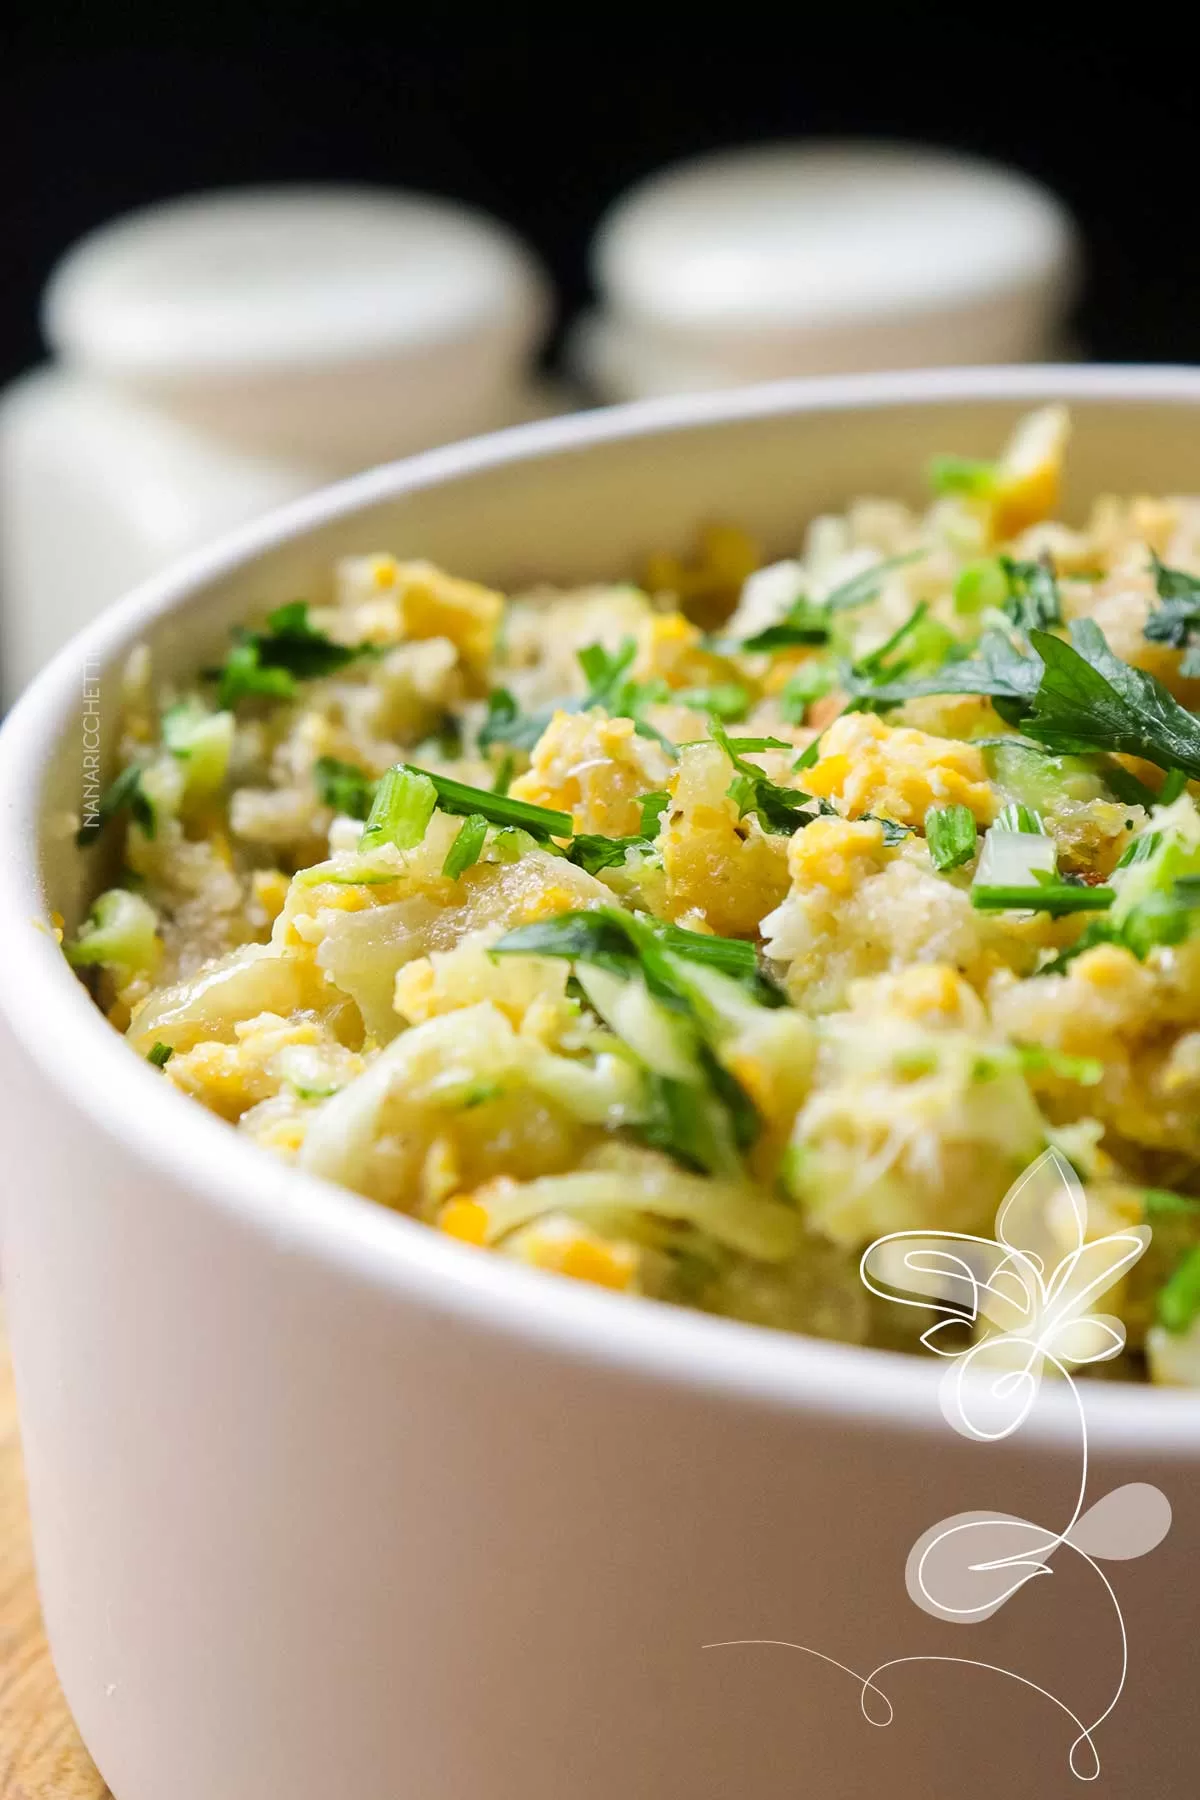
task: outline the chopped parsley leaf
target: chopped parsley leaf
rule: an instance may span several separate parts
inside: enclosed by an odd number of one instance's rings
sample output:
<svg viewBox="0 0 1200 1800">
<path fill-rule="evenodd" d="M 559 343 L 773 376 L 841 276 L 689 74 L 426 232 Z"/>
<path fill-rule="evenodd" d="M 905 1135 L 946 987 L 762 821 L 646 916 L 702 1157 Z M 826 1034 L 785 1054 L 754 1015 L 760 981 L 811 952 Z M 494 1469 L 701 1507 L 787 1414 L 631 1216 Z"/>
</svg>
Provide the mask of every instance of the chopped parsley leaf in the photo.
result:
<svg viewBox="0 0 1200 1800">
<path fill-rule="evenodd" d="M 985 632 L 974 656 L 949 659 L 931 673 L 880 681 L 863 678 L 862 664 L 848 672 L 847 685 L 861 706 L 897 702 L 930 694 L 970 693 L 990 696 L 1003 718 L 1050 751 L 1061 754 L 1116 753 L 1137 756 L 1169 771 L 1177 769 L 1200 779 L 1200 721 L 1180 705 L 1157 678 L 1116 658 L 1093 619 L 1072 621 L 1070 643 L 1037 629 L 1030 630 L 1028 654 L 999 630 Z"/>
<path fill-rule="evenodd" d="M 640 799 L 641 819 L 641 832 L 644 837 L 651 838 L 656 836 L 660 828 L 663 813 L 670 807 L 671 795 L 663 789 L 643 794 Z"/>
<path fill-rule="evenodd" d="M 330 756 L 321 756 L 314 762 L 312 770 L 313 779 L 319 799 L 338 814 L 362 821 L 366 820 L 370 812 L 377 783 L 359 767 Z"/>
<path fill-rule="evenodd" d="M 567 700 L 523 714 L 509 689 L 500 687 L 488 694 L 486 716 L 477 736 L 477 746 L 482 753 L 497 745 L 502 745 L 514 750 L 533 750 L 557 711 L 571 712 L 577 709 L 577 702 Z"/>
<path fill-rule="evenodd" d="M 577 658 L 589 688 L 580 704 L 580 711 L 599 706 L 612 717 L 623 716 L 633 718 L 638 734 L 656 741 L 671 755 L 676 755 L 676 746 L 644 717 L 645 707 L 669 700 L 672 692 L 665 682 L 658 678 L 643 682 L 636 681 L 628 674 L 637 654 L 636 640 L 627 635 L 615 652 L 609 652 L 601 643 L 595 643 L 577 652 Z"/>
<path fill-rule="evenodd" d="M 753 812 L 764 832 L 777 835 L 790 835 L 811 821 L 811 798 L 797 790 L 784 787 L 770 780 L 760 768 L 745 760 L 745 753 L 775 748 L 789 750 L 792 746 L 772 738 L 730 738 L 719 723 L 714 722 L 711 734 L 732 762 L 735 772 L 726 794 L 737 803 L 740 818 Z"/>
<path fill-rule="evenodd" d="M 1007 582 L 1007 594 L 1001 608 L 1016 627 L 1026 633 L 1034 629 L 1047 630 L 1062 623 L 1062 612 L 1057 580 L 1051 559 L 1046 555 L 1036 561 L 1019 561 L 1005 556 L 998 559 Z"/>
<path fill-rule="evenodd" d="M 877 598 L 889 573 L 924 556 L 923 549 L 884 559 L 851 577 L 834 589 L 820 602 L 814 602 L 801 593 L 776 622 L 742 641 L 740 647 L 743 652 L 765 652 L 805 645 L 820 645 L 830 642 L 835 614 L 865 605 Z"/>
<path fill-rule="evenodd" d="M 294 697 L 299 683 L 332 673 L 362 656 L 379 654 L 379 646 L 368 643 L 351 646 L 340 644 L 310 625 L 308 602 L 294 601 L 275 609 L 268 616 L 266 628 L 260 631 L 241 630 L 236 633 L 234 644 L 218 674 L 220 706 L 230 708 L 246 697 L 282 699 Z"/>
<path fill-rule="evenodd" d="M 572 841 L 567 852 L 569 860 L 589 873 L 598 874 L 605 869 L 623 864 L 630 850 L 652 853 L 655 847 L 651 839 L 641 836 L 608 837 L 600 834 L 579 834 Z"/>
<path fill-rule="evenodd" d="M 1153 570 L 1159 605 L 1148 614 L 1143 630 L 1145 638 L 1184 652 L 1179 672 L 1186 677 L 1200 677 L 1200 577 L 1166 566 L 1151 552 Z"/>
</svg>

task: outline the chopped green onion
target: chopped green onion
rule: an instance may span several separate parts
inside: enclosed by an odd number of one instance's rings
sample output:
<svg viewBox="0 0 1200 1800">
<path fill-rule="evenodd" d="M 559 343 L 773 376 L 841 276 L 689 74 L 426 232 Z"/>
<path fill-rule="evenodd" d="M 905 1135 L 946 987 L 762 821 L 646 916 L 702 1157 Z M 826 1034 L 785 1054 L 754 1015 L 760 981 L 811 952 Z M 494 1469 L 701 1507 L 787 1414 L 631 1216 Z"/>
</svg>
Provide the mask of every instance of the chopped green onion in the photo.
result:
<svg viewBox="0 0 1200 1800">
<path fill-rule="evenodd" d="M 436 797 L 436 804 L 443 812 L 463 816 L 479 814 L 491 824 L 520 827 L 537 837 L 570 838 L 573 834 L 573 820 L 571 814 L 541 807 L 486 790 L 408 765 L 396 765 L 396 770 L 429 783 Z"/>
<path fill-rule="evenodd" d="M 923 548 L 884 559 L 851 577 L 829 592 L 822 602 L 814 602 L 801 593 L 776 622 L 743 641 L 740 647 L 745 652 L 771 652 L 779 649 L 828 643 L 832 632 L 834 614 L 866 605 L 878 597 L 885 578 L 891 571 L 920 559 L 928 553 Z"/>
<path fill-rule="evenodd" d="M 158 953 L 157 916 L 147 901 L 124 888 L 114 888 L 99 895 L 77 938 L 64 944 L 65 955 L 73 967 L 101 965 L 130 974 L 153 968 Z"/>
<path fill-rule="evenodd" d="M 443 866 L 443 874 L 456 880 L 469 868 L 477 862 L 483 848 L 488 828 L 488 822 L 481 814 L 471 814 L 466 817 L 447 853 Z"/>
<path fill-rule="evenodd" d="M 1013 802 L 1004 807 L 993 823 L 992 830 L 1007 833 L 1046 836 L 1044 821 L 1036 810 L 1020 802 Z"/>
<path fill-rule="evenodd" d="M 1008 579 L 999 558 L 988 558 L 965 565 L 955 581 L 953 592 L 955 611 L 961 615 L 972 615 L 987 609 L 1000 610 L 1008 596 L 1009 588 Z"/>
<path fill-rule="evenodd" d="M 961 866 L 970 860 L 975 853 L 978 832 L 975 818 L 969 807 L 962 805 L 931 808 L 926 814 L 925 823 L 926 837 L 931 859 L 938 871 L 947 872 Z"/>
<path fill-rule="evenodd" d="M 1081 1085 L 1095 1086 L 1103 1079 L 1104 1065 L 1099 1059 L 1071 1055 L 1046 1046 L 1036 1045 L 1018 1045 L 1017 1049 L 1023 1070 L 1027 1073 L 1048 1072 L 1060 1078 L 1075 1081 Z"/>
<path fill-rule="evenodd" d="M 1111 887 L 1089 887 L 1061 882 L 1048 882 L 1043 884 L 1034 883 L 1027 886 L 1004 886 L 978 885 L 971 888 L 971 902 L 976 909 L 985 911 L 1006 910 L 1042 911 L 1055 916 L 1065 916 L 1075 912 L 1107 910 L 1117 895 Z"/>
<path fill-rule="evenodd" d="M 163 1069 L 174 1053 L 174 1048 L 158 1040 L 146 1055 L 146 1060 L 156 1068 Z"/>
<path fill-rule="evenodd" d="M 363 853 L 389 843 L 402 850 L 411 850 L 422 842 L 439 798 L 432 778 L 423 772 L 395 764 L 381 779 L 358 846 Z"/>
<path fill-rule="evenodd" d="M 975 499 L 986 499 L 995 491 L 997 469 L 994 462 L 947 454 L 933 456 L 927 467 L 927 480 L 932 491 L 939 497 L 960 496 Z"/>
<path fill-rule="evenodd" d="M 515 771 L 515 759 L 512 753 L 508 752 L 502 758 L 497 768 L 492 784 L 492 792 L 501 796 L 507 796 Z"/>
<path fill-rule="evenodd" d="M 227 776 L 234 735 L 234 717 L 230 711 L 211 712 L 197 700 L 180 702 L 163 713 L 161 724 L 163 743 L 185 766 L 185 795 L 192 802 L 208 799 L 220 790 Z"/>
</svg>

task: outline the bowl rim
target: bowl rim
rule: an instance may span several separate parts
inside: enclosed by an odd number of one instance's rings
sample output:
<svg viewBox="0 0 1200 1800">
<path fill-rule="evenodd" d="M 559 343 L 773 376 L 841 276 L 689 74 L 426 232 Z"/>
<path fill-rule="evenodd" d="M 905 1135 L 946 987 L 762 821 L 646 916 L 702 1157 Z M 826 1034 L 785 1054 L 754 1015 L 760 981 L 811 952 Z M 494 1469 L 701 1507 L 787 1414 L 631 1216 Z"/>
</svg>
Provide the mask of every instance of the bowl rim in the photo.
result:
<svg viewBox="0 0 1200 1800">
<path fill-rule="evenodd" d="M 596 444 L 810 412 L 863 410 L 979 400 L 1022 404 L 1074 399 L 1200 407 L 1200 368 L 1041 365 L 812 378 L 616 407 L 525 425 L 384 465 L 291 502 L 159 573 L 105 611 L 64 646 L 21 695 L 0 731 L 0 941 L 23 950 L 0 961 L 0 1009 L 15 1039 L 62 1104 L 83 1115 L 100 1136 L 118 1136 L 160 1177 L 219 1211 L 230 1221 L 369 1286 L 544 1352 L 681 1390 L 798 1415 L 825 1414 L 913 1434 L 944 1431 L 936 1394 L 940 1370 L 934 1360 L 819 1340 L 695 1313 L 636 1297 L 612 1295 L 475 1252 L 416 1221 L 280 1162 L 173 1089 L 129 1053 L 70 970 L 50 929 L 38 863 L 38 804 L 43 773 L 79 700 L 80 669 L 87 663 L 107 664 L 155 621 L 185 603 L 197 588 L 246 568 L 262 553 L 375 503 L 478 471 L 530 462 Z M 1087 1387 L 1088 1432 L 1093 1448 L 1193 1459 L 1200 1448 L 1200 1394 L 1098 1382 Z M 1024 1442 L 1058 1448 L 1078 1442 L 1079 1414 L 1068 1392 L 1046 1391 L 1024 1429 Z"/>
</svg>

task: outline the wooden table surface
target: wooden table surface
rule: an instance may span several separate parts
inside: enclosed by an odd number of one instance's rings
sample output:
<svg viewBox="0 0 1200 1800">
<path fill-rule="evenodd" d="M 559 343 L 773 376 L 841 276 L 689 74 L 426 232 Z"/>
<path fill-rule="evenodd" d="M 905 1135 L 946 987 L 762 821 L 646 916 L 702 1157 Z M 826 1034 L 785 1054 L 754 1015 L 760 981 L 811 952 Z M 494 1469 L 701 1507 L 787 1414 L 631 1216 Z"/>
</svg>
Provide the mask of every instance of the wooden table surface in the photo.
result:
<svg viewBox="0 0 1200 1800">
<path fill-rule="evenodd" d="M 110 1800 L 109 1791 L 83 1748 L 57 1683 L 42 1630 L 34 1578 L 11 1372 L 0 1312 L 0 1800 Z"/>
</svg>

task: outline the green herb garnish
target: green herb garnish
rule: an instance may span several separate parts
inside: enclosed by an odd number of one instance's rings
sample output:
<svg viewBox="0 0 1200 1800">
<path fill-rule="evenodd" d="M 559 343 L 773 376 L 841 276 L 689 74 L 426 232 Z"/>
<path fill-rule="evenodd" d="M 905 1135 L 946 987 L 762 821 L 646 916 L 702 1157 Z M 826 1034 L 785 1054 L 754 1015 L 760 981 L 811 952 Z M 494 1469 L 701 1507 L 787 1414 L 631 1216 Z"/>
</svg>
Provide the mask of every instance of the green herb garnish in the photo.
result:
<svg viewBox="0 0 1200 1800">
<path fill-rule="evenodd" d="M 963 805 L 930 808 L 925 817 L 926 837 L 932 863 L 940 872 L 947 872 L 961 866 L 972 859 L 975 853 L 978 833 L 975 817 L 969 808 Z"/>
<path fill-rule="evenodd" d="M 1180 1335 L 1189 1330 L 1200 1314 L 1200 1244 L 1191 1249 L 1158 1293 L 1157 1302 L 1157 1315 L 1159 1323 L 1172 1335 Z"/>
<path fill-rule="evenodd" d="M 448 814 L 462 816 L 480 815 L 492 825 L 519 827 L 538 840 L 553 838 L 570 839 L 574 833 L 571 814 L 541 807 L 408 765 L 396 765 L 389 775 L 407 775 L 428 783 L 435 797 L 436 806 Z"/>
<path fill-rule="evenodd" d="M 142 767 L 137 764 L 129 764 L 113 781 L 100 798 L 95 817 L 80 827 L 75 836 L 78 847 L 86 847 L 98 838 L 107 824 L 124 811 L 128 810 L 134 822 L 148 839 L 154 839 L 156 831 L 156 821 L 153 806 L 142 786 Z"/>
<path fill-rule="evenodd" d="M 496 688 L 488 695 L 486 716 L 477 737 L 479 751 L 484 752 L 496 745 L 504 745 L 516 750 L 533 750 L 557 711 L 572 712 L 577 710 L 578 702 L 568 700 L 524 714 L 508 688 Z"/>
<path fill-rule="evenodd" d="M 813 657 L 805 661 L 789 679 L 779 694 L 778 701 L 781 715 L 788 724 L 799 725 L 804 723 L 809 707 L 836 687 L 838 678 L 836 666 L 827 657 Z"/>
<path fill-rule="evenodd" d="M 439 798 L 432 779 L 422 771 L 395 764 L 380 779 L 359 843 L 359 852 L 366 852 L 390 844 L 402 850 L 412 849 L 422 842 Z"/>
<path fill-rule="evenodd" d="M 806 645 L 821 645 L 830 641 L 835 614 L 863 606 L 877 598 L 888 573 L 925 556 L 923 549 L 885 559 L 851 577 L 829 593 L 823 601 L 815 602 L 800 594 L 774 624 L 742 641 L 740 648 L 748 652 L 766 652 Z"/>
<path fill-rule="evenodd" d="M 676 702 L 692 709 L 704 712 L 727 723 L 735 723 L 744 718 L 750 709 L 751 693 L 743 684 L 729 682 L 702 688 L 680 689 L 671 696 Z"/>
<path fill-rule="evenodd" d="M 947 454 L 933 456 L 927 467 L 927 481 L 933 493 L 939 497 L 961 496 L 973 499 L 986 499 L 994 492 L 997 466 L 994 462 Z"/>
<path fill-rule="evenodd" d="M 282 699 L 294 697 L 299 683 L 330 674 L 357 658 L 380 653 L 380 646 L 368 643 L 350 646 L 338 643 L 309 624 L 309 603 L 295 600 L 271 611 L 264 631 L 238 630 L 234 644 L 218 674 L 220 706 L 230 708 L 246 697 Z"/>
<path fill-rule="evenodd" d="M 661 826 L 662 815 L 670 807 L 671 797 L 668 791 L 656 790 L 643 795 L 640 799 L 641 821 L 641 834 L 648 839 L 656 837 Z"/>
<path fill-rule="evenodd" d="M 677 997 L 678 978 L 662 960 L 662 950 L 712 968 L 738 982 L 756 1003 L 774 1008 L 788 1004 L 783 993 L 760 973 L 754 946 L 746 941 L 699 933 L 641 914 L 633 914 L 617 908 L 603 907 L 560 914 L 552 919 L 514 928 L 493 947 L 491 954 L 541 954 L 594 963 L 615 973 L 629 974 L 637 966 L 646 976 L 652 988 Z"/>
<path fill-rule="evenodd" d="M 632 718 L 639 734 L 657 742 L 671 755 L 676 755 L 676 746 L 644 717 L 645 707 L 669 700 L 672 696 L 668 685 L 659 678 L 644 682 L 635 681 L 629 673 L 637 653 L 636 640 L 627 635 L 614 653 L 598 642 L 577 651 L 577 659 L 589 687 L 579 707 L 583 712 L 597 706 L 613 717 L 622 716 Z"/>
<path fill-rule="evenodd" d="M 377 783 L 359 767 L 330 756 L 321 756 L 314 762 L 312 770 L 314 785 L 321 802 L 343 816 L 365 821 L 370 813 Z"/>
<path fill-rule="evenodd" d="M 1045 912 L 1056 917 L 1083 911 L 1102 911 L 1110 907 L 1117 895 L 1111 887 L 1092 887 L 1054 880 L 1043 883 L 1036 882 L 1023 886 L 974 886 L 971 890 L 971 902 L 975 909 L 989 911 L 1014 909 Z"/>
<path fill-rule="evenodd" d="M 791 750 L 791 746 L 774 738 L 730 738 L 719 723 L 713 722 L 712 735 L 732 762 L 735 774 L 726 792 L 738 807 L 740 818 L 753 813 L 765 833 L 789 835 L 810 822 L 813 814 L 804 810 L 812 805 L 810 798 L 797 790 L 784 787 L 772 781 L 755 765 L 745 760 L 745 753 L 773 749 Z"/>
<path fill-rule="evenodd" d="M 1070 643 L 1035 628 L 1029 635 L 1031 654 L 1027 654 L 999 631 L 985 632 L 975 656 L 948 660 L 932 673 L 874 683 L 860 680 L 852 670 L 848 686 L 864 705 L 902 701 L 926 695 L 964 692 L 991 696 L 1002 718 L 1057 754 L 1117 753 L 1137 756 L 1169 771 L 1176 769 L 1200 779 L 1200 722 L 1177 702 L 1159 680 L 1115 657 L 1094 619 L 1072 621 Z"/>
<path fill-rule="evenodd" d="M 156 1068 L 163 1069 L 174 1053 L 174 1048 L 158 1040 L 146 1055 L 146 1060 Z"/>
<path fill-rule="evenodd" d="M 1027 633 L 1034 629 L 1047 630 L 1062 623 L 1061 605 L 1057 581 L 1051 559 L 1047 555 L 1035 561 L 1018 561 L 1005 556 L 998 559 L 1007 583 L 1007 593 L 1002 603 L 1002 609 L 1017 628 Z"/>
<path fill-rule="evenodd" d="M 477 862 L 483 848 L 488 828 L 488 821 L 481 814 L 475 813 L 467 816 L 452 843 L 444 861 L 442 873 L 456 880 L 469 868 Z"/>
<path fill-rule="evenodd" d="M 1143 629 L 1146 640 L 1165 644 L 1184 653 L 1179 672 L 1186 677 L 1200 677 L 1200 578 L 1165 565 L 1151 552 L 1156 589 L 1160 604 L 1148 615 Z"/>
<path fill-rule="evenodd" d="M 608 837 L 600 834 L 580 834 L 574 838 L 567 850 L 568 860 L 595 876 L 607 868 L 623 864 L 630 850 L 653 854 L 655 846 L 651 839 L 641 836 Z"/>
</svg>

